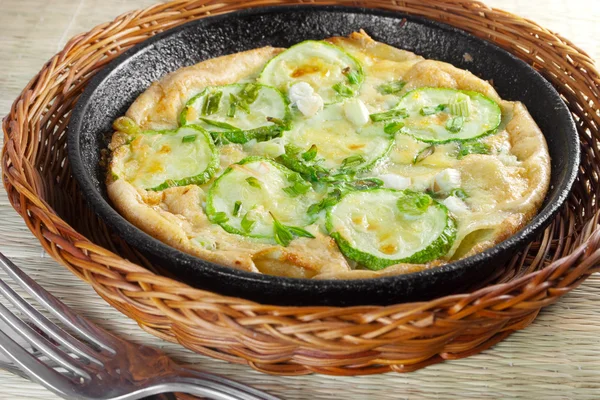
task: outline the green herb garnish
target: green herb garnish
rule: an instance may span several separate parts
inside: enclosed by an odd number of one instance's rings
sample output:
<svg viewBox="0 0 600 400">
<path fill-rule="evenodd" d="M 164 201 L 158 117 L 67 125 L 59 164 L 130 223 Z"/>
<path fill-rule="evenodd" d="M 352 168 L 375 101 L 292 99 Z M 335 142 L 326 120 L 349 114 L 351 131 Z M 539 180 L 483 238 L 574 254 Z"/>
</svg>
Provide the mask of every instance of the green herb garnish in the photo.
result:
<svg viewBox="0 0 600 400">
<path fill-rule="evenodd" d="M 347 78 L 349 83 L 355 85 L 360 83 L 360 76 L 358 72 L 357 71 L 353 71 L 350 67 L 346 67 L 342 72 L 345 74 Z"/>
<path fill-rule="evenodd" d="M 307 151 L 302 154 L 302 158 L 306 161 L 310 161 L 316 158 L 317 154 L 317 147 L 314 143 Z"/>
<path fill-rule="evenodd" d="M 230 93 L 229 97 L 230 103 L 228 111 L 227 116 L 231 118 L 234 118 L 236 113 L 238 102 L 239 104 L 239 99 L 232 93 Z"/>
<path fill-rule="evenodd" d="M 330 207 L 334 205 L 338 202 L 342 195 L 342 191 L 338 188 L 336 188 L 323 199 L 319 203 L 315 203 L 310 206 L 307 211 L 308 215 L 315 215 L 325 209 Z"/>
<path fill-rule="evenodd" d="M 214 214 L 212 218 L 212 222 L 219 224 L 227 222 L 229 219 L 226 213 L 224 212 L 218 212 Z"/>
<path fill-rule="evenodd" d="M 360 155 L 355 155 L 345 158 L 342 162 L 342 163 L 340 167 L 341 169 L 345 169 L 355 167 L 361 164 L 365 161 L 364 157 Z"/>
<path fill-rule="evenodd" d="M 257 99 L 260 88 L 259 86 L 253 83 L 248 83 L 239 95 L 241 99 L 245 104 L 246 105 L 250 105 Z"/>
<path fill-rule="evenodd" d="M 461 188 L 456 188 L 458 189 L 453 189 L 450 193 L 451 196 L 453 196 L 463 199 L 467 198 L 468 196 L 465 191 Z"/>
<path fill-rule="evenodd" d="M 432 198 L 426 194 L 412 191 L 410 190 L 405 190 L 400 197 L 397 202 L 397 207 L 399 211 L 406 214 L 417 215 L 423 214 L 433 202 Z"/>
<path fill-rule="evenodd" d="M 118 117 L 113 123 L 113 127 L 116 131 L 120 131 L 125 133 L 131 135 L 139 133 L 140 129 L 136 122 L 130 118 L 125 116 Z"/>
<path fill-rule="evenodd" d="M 384 132 L 389 135 L 394 135 L 401 129 L 405 126 L 404 122 L 400 121 L 391 121 L 393 122 L 386 123 L 384 127 Z"/>
<path fill-rule="evenodd" d="M 255 221 L 249 218 L 249 212 L 247 212 L 242 219 L 241 224 L 242 229 L 246 232 L 250 232 L 252 229 L 255 223 Z"/>
<path fill-rule="evenodd" d="M 344 97 L 351 97 L 355 94 L 354 90 L 350 88 L 350 87 L 343 83 L 336 83 L 332 88 L 340 95 Z"/>
<path fill-rule="evenodd" d="M 278 244 L 282 246 L 287 247 L 294 237 L 292 232 L 284 225 L 277 220 L 272 213 L 270 213 L 273 219 L 274 223 L 274 236 L 275 240 Z"/>
<path fill-rule="evenodd" d="M 416 164 L 422 161 L 426 158 L 435 153 L 435 145 L 431 145 L 419 151 L 417 155 L 415 156 L 413 160 L 413 164 Z"/>
<path fill-rule="evenodd" d="M 408 114 L 405 109 L 395 109 L 384 112 L 372 114 L 370 115 L 370 119 L 374 122 L 384 121 L 389 120 L 400 118 L 404 118 L 408 117 Z"/>
<path fill-rule="evenodd" d="M 214 93 L 206 96 L 203 106 L 202 111 L 202 115 L 211 115 L 217 112 L 219 108 L 220 103 L 222 96 L 222 91 L 218 91 Z"/>
<path fill-rule="evenodd" d="M 252 187 L 261 189 L 261 185 L 259 181 L 256 177 L 248 177 L 247 179 L 246 177 L 246 182 Z"/>
<path fill-rule="evenodd" d="M 281 119 L 267 116 L 266 119 L 268 122 L 272 122 L 274 124 L 278 126 L 283 127 L 285 126 L 285 122 Z"/>
<path fill-rule="evenodd" d="M 182 143 L 189 143 L 194 142 L 197 138 L 198 135 L 196 134 L 192 134 L 194 135 L 189 135 L 182 137 Z"/>
<path fill-rule="evenodd" d="M 406 84 L 406 82 L 399 80 L 395 80 L 397 81 L 392 81 L 388 83 L 378 86 L 377 89 L 380 93 L 385 94 L 394 94 L 401 91 L 403 89 Z"/>
<path fill-rule="evenodd" d="M 436 106 L 429 106 L 423 107 L 420 111 L 421 116 L 426 116 L 436 114 L 443 111 L 446 107 L 446 105 L 444 104 L 440 104 Z"/>
<path fill-rule="evenodd" d="M 200 120 L 210 125 L 220 128 L 233 131 L 239 131 L 240 129 L 232 125 L 225 122 L 218 121 L 205 118 L 200 118 Z"/>
<path fill-rule="evenodd" d="M 287 229 L 294 235 L 298 237 L 299 237 L 315 238 L 316 237 L 309 232 L 301 228 L 297 227 L 290 226 L 286 226 Z"/>
<path fill-rule="evenodd" d="M 450 132 L 453 133 L 459 133 L 462 128 L 465 122 L 464 117 L 460 116 L 456 116 L 451 118 L 447 121 L 445 128 Z"/>
<path fill-rule="evenodd" d="M 275 240 L 278 244 L 282 246 L 287 247 L 294 238 L 294 236 L 299 237 L 303 237 L 314 238 L 314 235 L 307 231 L 301 228 L 297 227 L 287 226 L 280 223 L 271 212 L 270 214 L 273 219 L 274 223 L 274 236 Z"/>
<path fill-rule="evenodd" d="M 297 181 L 299 182 L 296 182 L 291 186 L 284 188 L 283 191 L 291 197 L 296 197 L 309 191 L 311 187 L 311 185 L 307 183 L 302 181 Z"/>
<path fill-rule="evenodd" d="M 242 204 L 239 200 L 235 202 L 233 212 L 233 216 L 238 217 L 241 209 Z"/>
<path fill-rule="evenodd" d="M 490 154 L 490 148 L 487 144 L 480 142 L 475 141 L 473 142 L 462 142 L 460 145 L 457 158 L 460 159 L 470 154 Z"/>
<path fill-rule="evenodd" d="M 345 187 L 350 188 L 354 190 L 367 190 L 377 188 L 383 186 L 384 182 L 380 179 L 376 178 L 365 178 L 349 182 L 344 185 Z"/>
</svg>

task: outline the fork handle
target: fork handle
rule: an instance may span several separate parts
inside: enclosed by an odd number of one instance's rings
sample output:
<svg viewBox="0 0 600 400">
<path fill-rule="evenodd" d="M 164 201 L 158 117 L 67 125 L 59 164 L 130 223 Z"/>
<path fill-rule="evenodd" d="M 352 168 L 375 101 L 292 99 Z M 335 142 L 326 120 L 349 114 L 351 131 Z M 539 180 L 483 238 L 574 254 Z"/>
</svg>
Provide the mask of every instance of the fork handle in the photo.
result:
<svg viewBox="0 0 600 400">
<path fill-rule="evenodd" d="M 167 379 L 169 383 L 177 385 L 181 388 L 180 392 L 190 394 L 200 394 L 195 392 L 193 387 L 204 386 L 209 382 L 218 386 L 221 391 L 232 395 L 235 400 L 281 400 L 276 397 L 259 390 L 223 377 L 216 375 L 178 366 L 173 375 Z"/>
</svg>

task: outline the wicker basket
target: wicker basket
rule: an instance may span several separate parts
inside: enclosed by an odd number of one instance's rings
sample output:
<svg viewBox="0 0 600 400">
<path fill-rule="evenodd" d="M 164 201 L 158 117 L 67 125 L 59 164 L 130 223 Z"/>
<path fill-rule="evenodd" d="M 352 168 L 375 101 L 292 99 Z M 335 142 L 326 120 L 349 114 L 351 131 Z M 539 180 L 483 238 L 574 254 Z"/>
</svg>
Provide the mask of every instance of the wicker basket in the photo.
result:
<svg viewBox="0 0 600 400">
<path fill-rule="evenodd" d="M 556 86 L 576 118 L 582 146 L 582 161 L 579 176 L 567 204 L 540 238 L 511 260 L 487 287 L 473 292 L 445 297 L 428 302 L 382 306 L 346 307 L 291 307 L 269 306 L 199 290 L 155 273 L 143 257 L 111 233 L 85 204 L 69 170 L 64 133 L 72 109 L 88 80 L 105 65 L 128 48 L 165 29 L 209 15 L 258 6 L 302 3 L 282 0 L 235 1 L 181 0 L 126 14 L 72 39 L 27 85 L 3 121 L 5 144 L 2 155 L 3 179 L 11 203 L 51 256 L 89 283 L 109 303 L 138 322 L 143 329 L 166 340 L 179 343 L 196 352 L 237 363 L 247 363 L 258 370 L 274 374 L 305 374 L 314 372 L 339 375 L 375 374 L 391 371 L 406 372 L 448 359 L 456 359 L 478 353 L 532 322 L 540 310 L 580 284 L 589 275 L 600 270 L 600 240 L 598 200 L 600 170 L 596 161 L 600 158 L 600 77 L 591 58 L 571 43 L 528 20 L 469 0 L 343 1 L 313 1 L 319 4 L 340 4 L 394 10 L 445 22 L 492 41 L 531 64 Z"/>
</svg>

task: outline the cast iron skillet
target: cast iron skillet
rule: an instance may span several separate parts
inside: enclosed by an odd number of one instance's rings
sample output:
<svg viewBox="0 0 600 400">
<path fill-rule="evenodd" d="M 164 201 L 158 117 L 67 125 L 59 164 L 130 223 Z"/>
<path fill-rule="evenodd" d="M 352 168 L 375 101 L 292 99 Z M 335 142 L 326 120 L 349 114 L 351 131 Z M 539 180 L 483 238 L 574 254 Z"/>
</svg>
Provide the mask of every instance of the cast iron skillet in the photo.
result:
<svg viewBox="0 0 600 400">
<path fill-rule="evenodd" d="M 550 221 L 565 200 L 575 178 L 579 161 L 578 135 L 569 111 L 552 86 L 524 62 L 495 46 L 455 28 L 427 20 L 397 13 L 345 7 L 297 6 L 252 9 L 194 21 L 160 34 L 134 47 L 108 65 L 90 82 L 72 114 L 68 132 L 68 152 L 72 170 L 89 204 L 106 223 L 130 244 L 185 283 L 227 295 L 242 297 L 268 304 L 319 305 L 389 304 L 406 301 L 424 300 L 451 293 L 487 277 L 511 255 L 534 238 Z M 184 253 L 160 242 L 133 226 L 113 209 L 106 195 L 103 172 L 99 166 L 100 151 L 107 146 L 106 133 L 111 131 L 111 125 L 150 84 L 168 73 L 213 57 L 269 45 L 287 47 L 304 40 L 347 35 L 362 28 L 376 40 L 469 70 L 484 79 L 493 79 L 494 86 L 503 99 L 523 101 L 545 134 L 552 161 L 551 186 L 542 210 L 524 229 L 500 244 L 480 254 L 437 268 L 405 275 L 365 280 L 315 280 L 284 278 L 245 272 L 214 264 Z"/>
</svg>

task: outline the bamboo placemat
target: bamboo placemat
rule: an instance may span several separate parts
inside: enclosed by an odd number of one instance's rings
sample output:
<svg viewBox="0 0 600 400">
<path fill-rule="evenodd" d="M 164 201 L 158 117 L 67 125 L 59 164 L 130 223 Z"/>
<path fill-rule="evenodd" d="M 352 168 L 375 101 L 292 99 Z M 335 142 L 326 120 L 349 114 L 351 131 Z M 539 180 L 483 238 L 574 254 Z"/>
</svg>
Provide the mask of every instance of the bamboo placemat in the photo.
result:
<svg viewBox="0 0 600 400">
<path fill-rule="evenodd" d="M 600 275 L 593 276 L 578 288 L 554 305 L 543 309 L 536 321 L 525 330 L 517 332 L 490 350 L 466 359 L 439 364 L 408 374 L 391 374 L 362 377 L 337 377 L 313 375 L 298 377 L 276 377 L 263 375 L 245 366 L 233 365 L 193 354 L 179 346 L 164 342 L 143 332 L 135 323 L 107 305 L 91 288 L 42 253 L 41 247 L 9 204 L 4 192 L 0 191 L 0 249 L 40 283 L 77 311 L 117 334 L 130 340 L 161 347 L 177 360 L 251 384 L 287 399 L 306 399 L 375 398 L 379 399 L 420 398 L 503 398 L 526 397 L 532 399 L 574 398 L 581 399 L 600 399 Z M 131 9 L 152 5 L 156 0 L 105 0 L 101 1 L 87 0 L 1 0 L 0 5 L 0 116 L 7 113 L 11 102 L 43 63 L 64 45 L 68 38 Z M 600 5 L 594 0 L 486 0 L 488 4 L 532 19 L 572 40 L 600 61 Z M 51 394 L 37 385 L 0 372 L 0 399 L 55 399 Z"/>
</svg>

